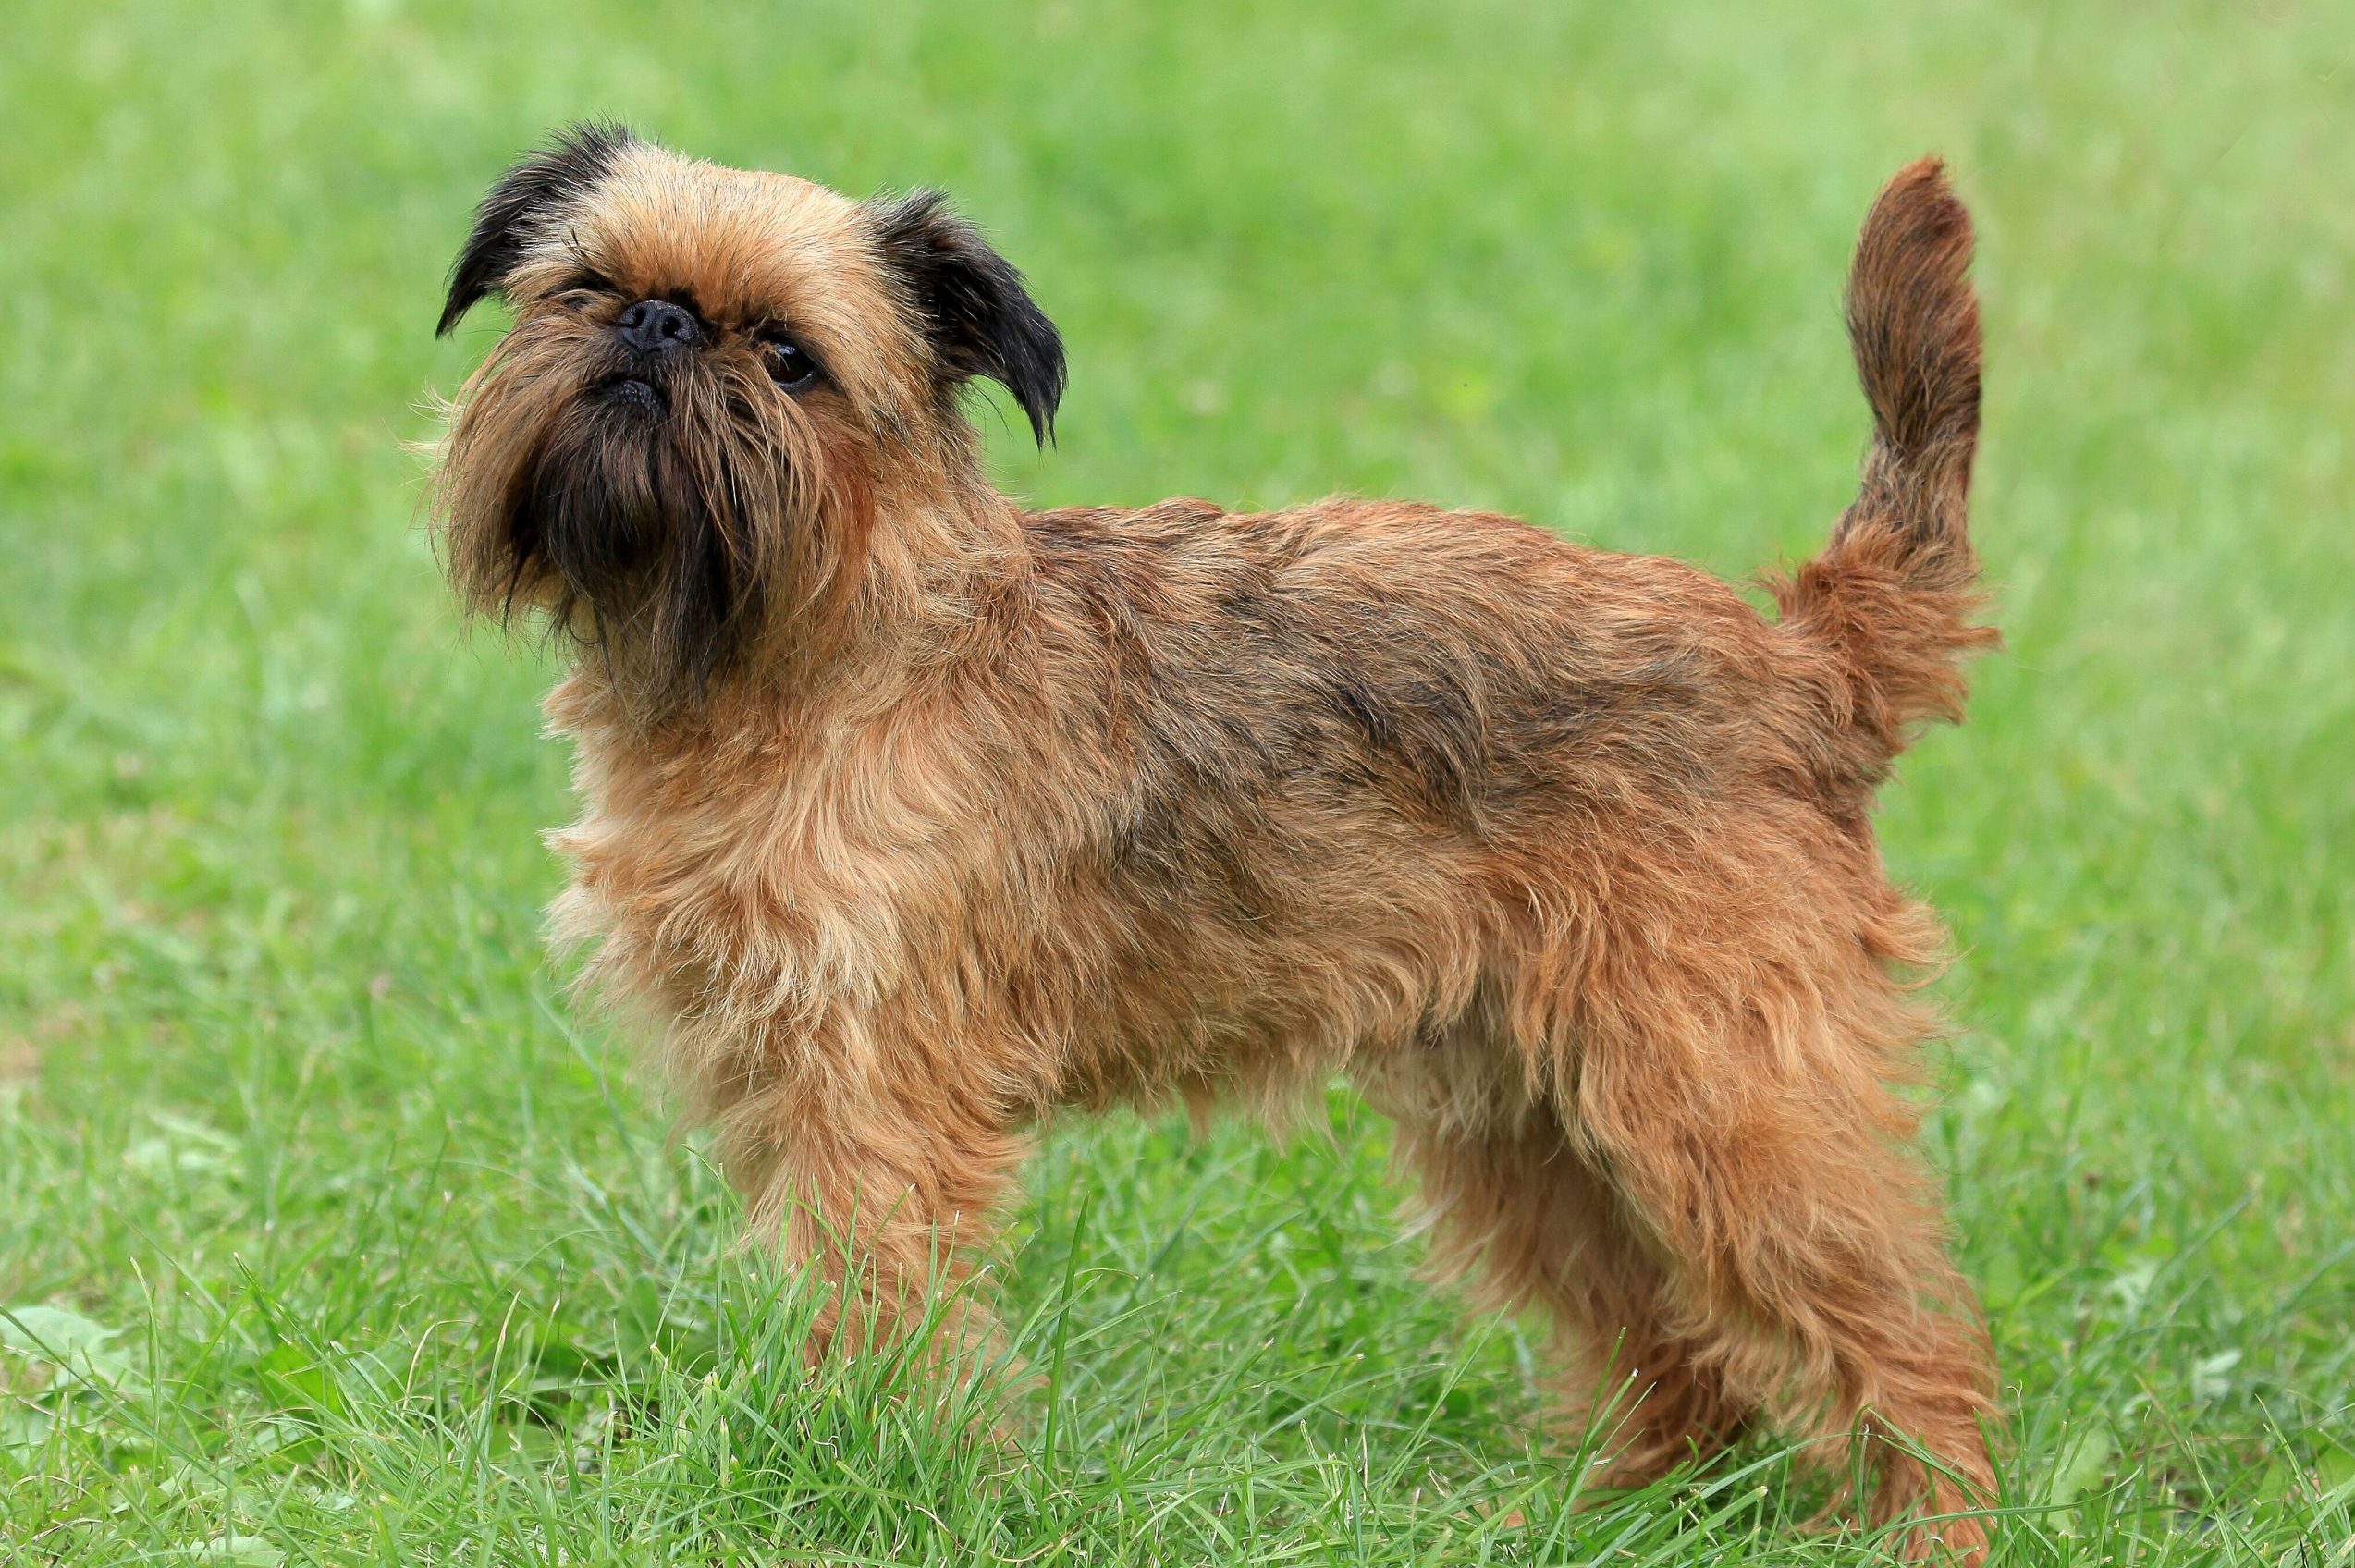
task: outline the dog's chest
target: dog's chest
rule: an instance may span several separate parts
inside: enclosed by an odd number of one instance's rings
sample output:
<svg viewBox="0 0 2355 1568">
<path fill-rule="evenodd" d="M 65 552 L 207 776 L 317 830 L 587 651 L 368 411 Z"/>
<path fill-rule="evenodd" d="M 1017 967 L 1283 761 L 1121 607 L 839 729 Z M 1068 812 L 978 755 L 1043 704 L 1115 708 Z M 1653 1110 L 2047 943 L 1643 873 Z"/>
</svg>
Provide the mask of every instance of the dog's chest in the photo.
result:
<svg viewBox="0 0 2355 1568">
<path fill-rule="evenodd" d="M 940 974 L 965 970 L 994 934 L 971 917 L 976 886 L 996 864 L 987 828 L 959 782 L 867 737 L 825 748 L 711 747 L 657 754 L 594 726 L 573 729 L 582 816 L 548 838 L 570 864 L 572 880 L 551 912 L 558 941 L 595 943 L 597 978 L 677 1011 L 715 1007 L 781 1017 L 814 1015 L 839 1002 L 870 1007 Z"/>
</svg>

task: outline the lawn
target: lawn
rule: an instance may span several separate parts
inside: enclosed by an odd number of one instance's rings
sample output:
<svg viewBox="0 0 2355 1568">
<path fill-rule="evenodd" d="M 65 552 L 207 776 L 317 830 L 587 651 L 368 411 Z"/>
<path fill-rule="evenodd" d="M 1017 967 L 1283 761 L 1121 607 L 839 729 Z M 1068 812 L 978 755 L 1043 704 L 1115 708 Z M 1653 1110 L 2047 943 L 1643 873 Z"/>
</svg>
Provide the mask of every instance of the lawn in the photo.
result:
<svg viewBox="0 0 2355 1568">
<path fill-rule="evenodd" d="M 1335 1090 L 1328 1135 L 1121 1119 L 1053 1130 L 1012 1242 L 991 1270 L 1036 1378 L 943 1412 L 883 1363 L 804 1380 L 794 1345 L 807 1294 L 730 1243 L 733 1202 L 610 1035 L 571 1013 L 536 931 L 559 872 L 534 833 L 568 815 L 563 754 L 535 733 L 546 653 L 460 631 L 416 520 L 430 390 L 451 390 L 497 334 L 496 311 L 435 342 L 440 277 L 484 185 L 554 121 L 598 112 L 693 152 L 866 190 L 942 184 L 1023 263 L 1073 347 L 1061 447 L 1035 454 L 1001 404 L 984 410 L 1002 483 L 1044 503 L 1137 502 L 1177 492 L 1267 506 L 1345 489 L 1511 509 L 1601 545 L 1687 555 L 1732 576 L 1807 554 L 1848 496 L 1864 426 L 1834 310 L 1846 246 L 1878 181 L 1925 149 L 1946 153 L 1981 221 L 1991 395 L 1976 521 L 2009 646 L 1982 668 L 1970 723 L 1911 754 L 1881 817 L 1892 864 L 1948 913 L 1959 947 L 1929 1140 L 2005 1370 L 2005 1562 L 2347 1564 L 2355 1544 L 2355 26 L 2331 4 L 1493 5 L 656 7 L 601 1 L 210 6 L 15 0 L 0 65 L 0 263 L 8 312 L 0 424 L 0 1559 L 45 1562 L 1832 1563 L 1876 1556 L 1871 1538 L 1803 1528 L 1823 1494 L 1769 1443 L 1633 1498 L 1582 1495 L 1578 1425 L 1537 1401 L 1534 1326 L 1476 1317 L 1418 1285 L 1378 1120 Z"/>
</svg>

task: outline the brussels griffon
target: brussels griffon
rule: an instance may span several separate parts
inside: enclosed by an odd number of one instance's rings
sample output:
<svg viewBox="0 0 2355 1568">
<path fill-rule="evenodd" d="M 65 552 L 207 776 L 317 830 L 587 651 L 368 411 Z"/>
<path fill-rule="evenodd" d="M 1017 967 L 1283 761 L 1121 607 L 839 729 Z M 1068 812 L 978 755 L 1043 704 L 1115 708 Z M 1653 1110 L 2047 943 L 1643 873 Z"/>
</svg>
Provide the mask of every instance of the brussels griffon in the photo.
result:
<svg viewBox="0 0 2355 1568">
<path fill-rule="evenodd" d="M 790 176 L 715 167 L 603 127 L 581 127 L 493 187 L 453 269 L 441 330 L 496 292 L 515 324 L 462 388 L 438 454 L 433 507 L 456 592 L 477 612 L 540 615 L 576 652 L 545 711 L 574 746 L 583 818 L 552 838 L 572 869 L 552 928 L 595 944 L 587 981 L 645 1017 L 762 1235 L 839 1285 L 815 1355 L 903 1332 L 925 1293 L 961 1280 L 1010 1196 L 1033 1129 L 1055 1107 L 1242 1101 L 1272 1111 L 1344 1072 L 1390 1118 L 1433 1228 L 1435 1262 L 1503 1306 L 1546 1308 L 1587 1379 L 1625 1391 L 1614 1474 L 1640 1480 L 1760 1424 L 1862 1447 L 1878 1513 L 1968 1508 L 1990 1488 L 1991 1354 L 1907 1143 L 1917 1111 L 1896 1086 L 1936 1023 L 1905 980 L 1940 952 L 1935 921 L 1884 876 L 1869 821 L 1875 790 L 1919 721 L 1960 716 L 1963 659 L 1982 645 L 1965 513 L 1980 396 L 1969 219 L 1933 161 L 1900 172 L 1867 218 L 1847 292 L 1848 323 L 1874 429 L 1860 489 L 1821 555 L 1776 585 L 1777 619 L 1684 564 L 1587 549 L 1504 516 L 1343 498 L 1247 516 L 1200 501 L 1031 512 L 990 487 L 960 396 L 975 376 L 1003 384 L 1044 441 L 1066 380 L 1060 337 L 1012 266 L 933 193 L 861 202 Z M 1946 1520 L 1949 1549 L 1981 1550 L 1981 1524 Z"/>
</svg>

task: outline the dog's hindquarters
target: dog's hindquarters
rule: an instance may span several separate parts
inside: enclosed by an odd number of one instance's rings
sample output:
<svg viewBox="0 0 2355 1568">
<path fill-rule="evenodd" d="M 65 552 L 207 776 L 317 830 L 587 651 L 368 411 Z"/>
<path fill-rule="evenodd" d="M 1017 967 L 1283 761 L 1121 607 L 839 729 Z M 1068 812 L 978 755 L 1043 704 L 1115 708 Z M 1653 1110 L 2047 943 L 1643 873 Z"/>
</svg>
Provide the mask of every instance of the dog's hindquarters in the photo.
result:
<svg viewBox="0 0 2355 1568">
<path fill-rule="evenodd" d="M 1399 1156 L 1417 1177 L 1441 1273 L 1474 1275 L 1493 1305 L 1548 1310 L 1583 1368 L 1569 1389 L 1601 1402 L 1611 1481 L 1640 1484 L 1763 1425 L 1802 1441 L 1801 1459 L 1832 1469 L 1853 1452 L 1871 1478 L 1872 1514 L 1889 1521 L 1921 1508 L 1956 1515 L 1984 1503 L 1994 1480 L 1980 1423 L 1993 1414 L 1993 1374 L 1969 1290 L 1947 1258 L 1935 1186 L 1906 1149 L 1919 1109 L 1896 1089 L 1932 1019 L 1887 970 L 1935 953 L 1935 924 L 1883 880 L 1871 852 L 1796 800 L 1770 816 L 1727 812 L 1690 843 L 1664 851 L 1627 826 L 1568 849 L 1569 872 L 1583 885 L 1611 888 L 1573 930 L 1522 933 L 1513 974 L 1546 995 L 1506 995 L 1493 1024 L 1443 1043 L 1529 1084 L 1526 1108 L 1493 1095 L 1484 1120 L 1460 1114 L 1472 1096 L 1368 1082 L 1368 1096 L 1400 1121 Z M 1934 1535 L 1968 1560 L 1985 1545 L 1978 1520 L 1953 1516 L 1915 1532 L 1918 1550 Z M 1935 1461 L 1930 1473 L 1904 1451 L 1918 1442 Z"/>
<path fill-rule="evenodd" d="M 1984 1554 L 1985 1525 L 1969 1515 L 1994 1485 L 1981 1423 L 1993 1413 L 1992 1359 L 1969 1289 L 1948 1260 L 1934 1185 L 1906 1151 L 1918 1108 L 1897 1089 L 1937 1022 L 1894 974 L 1933 963 L 1942 945 L 1933 919 L 1888 884 L 1864 823 L 1871 795 L 1916 722 L 1960 716 L 1962 659 L 1993 636 L 1971 622 L 1976 567 L 1965 523 L 1979 392 L 1977 310 L 1965 280 L 1969 223 L 1933 163 L 1901 172 L 1867 219 L 1849 289 L 1850 327 L 1876 430 L 1860 492 L 1825 552 L 1782 589 L 1788 684 L 1736 717 L 1690 729 L 1728 747 L 1694 755 L 1742 784 L 1691 797 L 1661 771 L 1581 802 L 1576 831 L 1548 838 L 1550 859 L 1521 864 L 1500 908 L 1562 906 L 1564 917 L 1506 943 L 1515 979 L 1491 1045 L 1499 1058 L 1527 1065 L 1535 1115 L 1480 1127 L 1430 1113 L 1400 1093 L 1401 1145 L 1436 1221 L 1435 1258 L 1447 1272 L 1476 1272 L 1500 1304 L 1546 1306 L 1609 1375 L 1598 1394 L 1624 1397 L 1615 1478 L 1642 1480 L 1764 1422 L 1808 1440 L 1807 1458 L 1833 1464 L 1856 1435 L 1880 1518 L 1926 1506 L 1952 1516 L 1915 1533 L 1917 1551 L 1935 1534 L 1967 1561 Z M 1680 732 L 1669 728 L 1632 753 L 1673 756 Z M 1929 1472 L 1903 1451 L 1916 1442 L 1935 1458 Z M 1733 665 L 1712 690 L 1743 691 Z"/>
</svg>

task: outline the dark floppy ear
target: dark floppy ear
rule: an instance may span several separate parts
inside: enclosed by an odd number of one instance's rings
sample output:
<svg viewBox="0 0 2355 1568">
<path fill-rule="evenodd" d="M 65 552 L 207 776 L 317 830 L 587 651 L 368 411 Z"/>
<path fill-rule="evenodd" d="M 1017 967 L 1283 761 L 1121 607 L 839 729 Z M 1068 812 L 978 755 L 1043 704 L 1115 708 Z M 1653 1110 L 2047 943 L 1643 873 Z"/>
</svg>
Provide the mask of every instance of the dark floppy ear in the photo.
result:
<svg viewBox="0 0 2355 1568">
<path fill-rule="evenodd" d="M 531 155 L 506 173 L 483 199 L 468 239 L 450 272 L 448 296 L 435 334 L 446 337 L 472 306 L 487 294 L 498 291 L 522 256 L 537 221 L 554 206 L 594 187 L 619 153 L 637 142 L 630 130 L 614 123 L 586 122 L 562 129 L 547 148 Z"/>
<path fill-rule="evenodd" d="M 872 202 L 885 261 L 902 278 L 922 312 L 939 361 L 958 383 L 979 374 L 1000 382 L 1020 403 L 1040 445 L 1049 439 L 1066 380 L 1065 357 L 1060 333 L 1027 293 L 1020 272 L 990 247 L 973 226 L 950 211 L 940 191 L 919 190 L 895 201 Z"/>
</svg>

